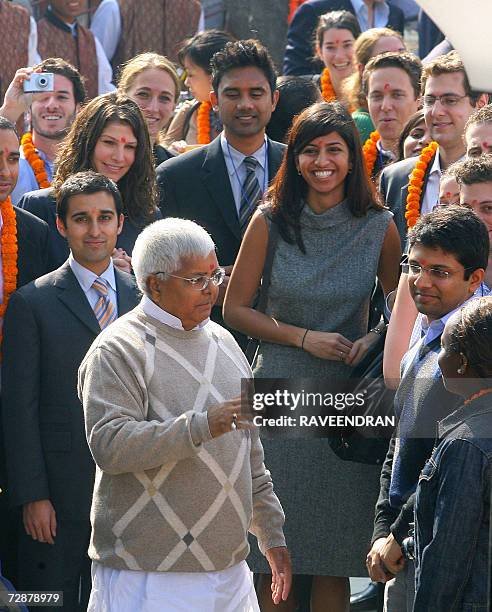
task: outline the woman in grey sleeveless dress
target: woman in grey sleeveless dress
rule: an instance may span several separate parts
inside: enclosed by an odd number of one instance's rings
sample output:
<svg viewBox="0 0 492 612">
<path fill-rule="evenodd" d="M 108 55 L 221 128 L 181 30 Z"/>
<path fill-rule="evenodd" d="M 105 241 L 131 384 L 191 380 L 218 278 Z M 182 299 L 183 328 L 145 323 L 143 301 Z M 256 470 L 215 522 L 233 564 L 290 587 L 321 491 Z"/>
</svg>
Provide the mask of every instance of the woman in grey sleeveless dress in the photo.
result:
<svg viewBox="0 0 492 612">
<path fill-rule="evenodd" d="M 229 325 L 262 340 L 255 366 L 255 377 L 290 378 L 314 377 L 346 379 L 377 337 L 368 327 L 369 301 L 377 275 L 386 294 L 397 285 L 400 253 L 399 237 L 391 213 L 376 202 L 364 168 L 360 143 L 350 116 L 340 104 L 319 103 L 305 110 L 294 122 L 285 158 L 269 194 L 270 203 L 255 213 L 244 239 L 230 282 L 224 306 L 225 318 Z M 295 574 L 313 575 L 312 610 L 346 611 L 348 604 L 348 576 L 365 575 L 364 560 L 370 545 L 375 504 L 379 490 L 379 467 L 342 461 L 332 452 L 326 439 L 264 439 L 265 460 L 286 515 L 285 531 Z M 261 280 L 271 222 L 277 224 L 279 236 L 275 252 L 265 315 L 249 307 Z M 256 548 L 252 550 L 250 568 L 261 573 L 269 571 L 265 560 Z"/>
</svg>

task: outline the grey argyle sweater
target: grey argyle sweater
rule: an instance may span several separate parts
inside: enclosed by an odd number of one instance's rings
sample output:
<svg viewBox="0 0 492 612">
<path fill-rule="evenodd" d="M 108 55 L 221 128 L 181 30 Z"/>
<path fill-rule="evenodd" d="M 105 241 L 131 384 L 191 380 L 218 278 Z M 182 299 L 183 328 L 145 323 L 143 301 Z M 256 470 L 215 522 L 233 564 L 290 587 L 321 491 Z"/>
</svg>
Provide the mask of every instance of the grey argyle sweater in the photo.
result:
<svg viewBox="0 0 492 612">
<path fill-rule="evenodd" d="M 225 569 L 245 559 L 249 552 L 247 530 L 255 534 L 263 552 L 272 547 L 285 545 L 282 528 L 285 516 L 274 493 L 270 476 L 263 463 L 263 451 L 257 431 L 239 430 L 211 439 L 206 412 L 208 407 L 240 395 L 242 378 L 251 377 L 247 361 L 229 332 L 211 321 L 200 330 L 185 331 L 172 328 L 149 316 L 139 306 L 105 329 L 92 345 L 79 370 L 79 397 L 83 402 L 88 442 L 97 466 L 95 485 L 91 514 L 92 532 L 89 554 L 92 559 L 114 568 L 149 571 L 199 572 Z"/>
</svg>

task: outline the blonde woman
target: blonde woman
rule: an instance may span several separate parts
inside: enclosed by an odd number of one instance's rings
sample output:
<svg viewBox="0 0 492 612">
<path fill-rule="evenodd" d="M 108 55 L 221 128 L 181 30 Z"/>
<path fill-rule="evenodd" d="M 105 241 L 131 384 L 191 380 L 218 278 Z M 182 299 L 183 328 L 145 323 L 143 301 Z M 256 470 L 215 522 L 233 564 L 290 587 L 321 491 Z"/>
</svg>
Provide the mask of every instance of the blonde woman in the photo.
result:
<svg viewBox="0 0 492 612">
<path fill-rule="evenodd" d="M 151 141 L 156 166 L 174 155 L 160 144 L 161 132 L 168 125 L 173 115 L 180 90 L 180 83 L 178 75 L 172 62 L 165 57 L 155 53 L 143 53 L 133 58 L 123 66 L 118 83 L 119 90 L 127 95 L 139 106 L 147 125 Z"/>
</svg>

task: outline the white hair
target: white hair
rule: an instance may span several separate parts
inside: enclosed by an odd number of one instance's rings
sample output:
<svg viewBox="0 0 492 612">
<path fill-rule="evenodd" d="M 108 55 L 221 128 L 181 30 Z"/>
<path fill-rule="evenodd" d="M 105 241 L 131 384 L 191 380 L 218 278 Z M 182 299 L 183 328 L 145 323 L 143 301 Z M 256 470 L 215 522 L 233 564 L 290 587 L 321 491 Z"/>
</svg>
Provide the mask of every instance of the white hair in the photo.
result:
<svg viewBox="0 0 492 612">
<path fill-rule="evenodd" d="M 147 280 L 149 275 L 161 272 L 167 275 L 175 273 L 180 267 L 182 259 L 188 257 L 208 257 L 215 248 L 215 244 L 206 230 L 193 221 L 177 218 L 167 218 L 148 225 L 137 237 L 132 254 L 132 265 L 138 286 L 142 293 L 148 295 Z"/>
</svg>

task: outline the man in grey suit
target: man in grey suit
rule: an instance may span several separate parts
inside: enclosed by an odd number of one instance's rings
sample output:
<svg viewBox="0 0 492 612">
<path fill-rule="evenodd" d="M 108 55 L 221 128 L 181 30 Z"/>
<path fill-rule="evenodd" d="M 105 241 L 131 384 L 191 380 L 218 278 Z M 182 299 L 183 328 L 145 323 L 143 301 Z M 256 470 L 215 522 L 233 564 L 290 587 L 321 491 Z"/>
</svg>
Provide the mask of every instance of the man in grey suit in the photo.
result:
<svg viewBox="0 0 492 612">
<path fill-rule="evenodd" d="M 420 203 L 420 214 L 429 213 L 437 205 L 439 190 L 439 182 L 441 174 L 449 165 L 458 160 L 466 153 L 463 138 L 464 128 L 468 118 L 474 110 L 486 104 L 488 100 L 487 94 L 473 91 L 470 86 L 463 63 L 456 52 L 453 51 L 424 66 L 422 77 L 422 90 L 425 121 L 433 139 L 439 146 L 435 155 L 427 166 Z M 380 178 L 380 191 L 386 204 L 394 214 L 396 223 L 404 246 L 407 230 L 405 211 L 410 175 L 418 160 L 416 156 L 393 164 L 384 169 Z"/>
<path fill-rule="evenodd" d="M 114 268 L 111 255 L 123 222 L 121 197 L 115 184 L 104 176 L 88 171 L 71 176 L 60 189 L 57 200 L 58 230 L 67 238 L 71 251 L 68 261 L 56 270 L 23 287 L 11 296 L 5 319 L 2 372 L 2 406 L 9 494 L 11 503 L 22 510 L 18 550 L 18 589 L 64 591 L 64 610 L 85 609 L 90 591 L 90 566 L 87 553 L 90 531 L 89 514 L 93 487 L 94 465 L 85 437 L 82 407 L 77 396 L 77 370 L 86 352 L 100 331 L 118 316 L 131 310 L 137 304 L 137 293 L 133 277 Z"/>
</svg>

